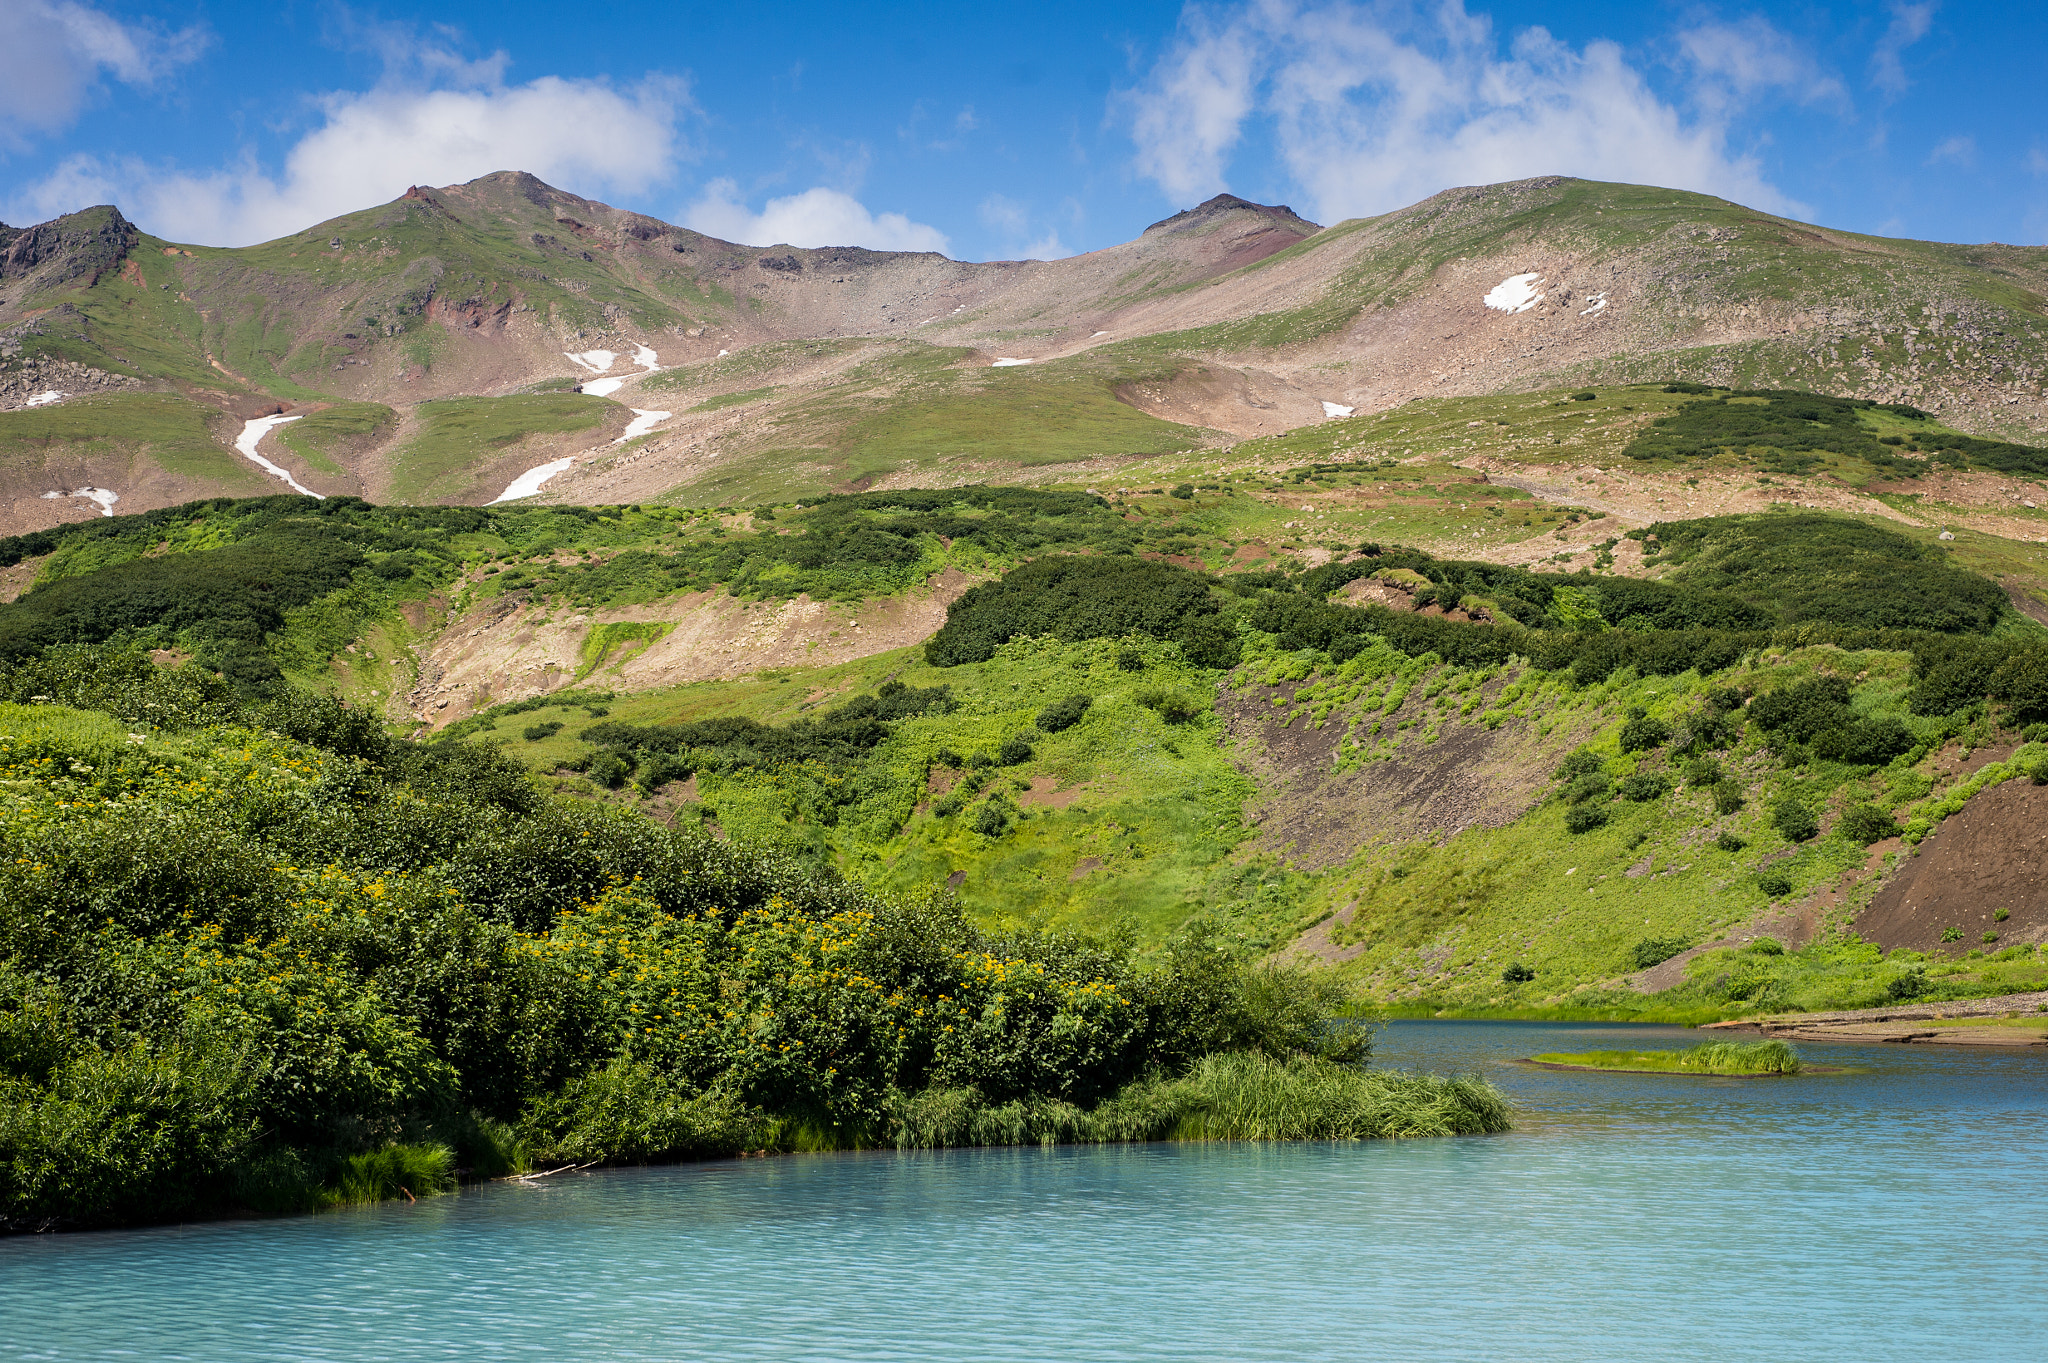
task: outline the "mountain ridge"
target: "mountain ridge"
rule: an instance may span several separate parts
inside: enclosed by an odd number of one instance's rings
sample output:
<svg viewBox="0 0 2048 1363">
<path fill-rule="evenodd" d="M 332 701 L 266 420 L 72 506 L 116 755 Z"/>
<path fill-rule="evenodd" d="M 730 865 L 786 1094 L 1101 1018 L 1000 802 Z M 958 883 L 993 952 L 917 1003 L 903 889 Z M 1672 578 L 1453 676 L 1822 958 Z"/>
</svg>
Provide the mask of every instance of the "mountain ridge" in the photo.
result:
<svg viewBox="0 0 2048 1363">
<path fill-rule="evenodd" d="M 2048 371 L 2048 249 L 1893 241 L 1813 227 L 1694 193 L 1548 177 L 1448 190 L 1393 213 L 1321 227 L 1286 209 L 1222 195 L 1151 226 L 1132 241 L 1059 261 L 961 262 L 936 254 L 730 243 L 506 172 L 404 195 L 247 249 L 194 248 L 147 236 L 108 205 L 17 231 L 0 293 L 0 407 L 66 391 L 39 367 L 63 361 L 208 408 L 222 458 L 212 472 L 172 471 L 111 411 L 96 447 L 60 435 L 0 444 L 0 529 L 48 523 L 58 472 L 164 503 L 243 487 L 252 465 L 231 452 L 235 423 L 284 407 L 313 414 L 332 404 L 374 403 L 392 414 L 342 463 L 299 462 L 296 477 L 319 492 L 406 498 L 429 403 L 567 388 L 602 373 L 603 398 L 666 415 L 616 455 L 624 407 L 580 441 L 541 443 L 574 462 L 541 495 L 584 500 L 658 500 L 717 479 L 741 498 L 854 486 L 864 477 L 931 477 L 956 463 L 970 477 L 1084 453 L 1113 458 L 1282 434 L 1350 411 L 1381 412 L 1419 397 L 1524 392 L 1560 384 L 1685 380 L 1913 402 L 1974 433 L 2024 439 L 2048 430 L 2040 383 Z M 523 437 L 449 465 L 432 496 L 488 502 L 528 452 Z M 568 355 L 605 355 L 598 371 Z M 1486 302 L 1520 287 L 1511 308 Z"/>
</svg>

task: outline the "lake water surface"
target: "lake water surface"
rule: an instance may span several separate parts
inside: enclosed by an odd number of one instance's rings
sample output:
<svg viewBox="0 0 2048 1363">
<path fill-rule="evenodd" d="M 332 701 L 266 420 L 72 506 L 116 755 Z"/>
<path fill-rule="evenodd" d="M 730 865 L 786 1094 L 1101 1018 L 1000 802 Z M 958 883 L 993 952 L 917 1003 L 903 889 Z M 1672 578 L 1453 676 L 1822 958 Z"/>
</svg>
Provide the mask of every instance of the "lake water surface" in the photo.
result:
<svg viewBox="0 0 2048 1363">
<path fill-rule="evenodd" d="M 1390 1024 L 1380 1040 L 1381 1065 L 1482 1072 L 1512 1095 L 1520 1127 L 1500 1137 L 1338 1145 L 1178 1145 L 814 1156 L 596 1173 L 318 1217 L 0 1241 L 0 1359 L 372 1360 L 524 1358 L 666 1360 L 2038 1359 L 2048 1353 L 2048 1052 L 1810 1045 L 1806 1058 L 1859 1072 L 1752 1081 L 1531 1071 L 1508 1062 L 1540 1051 L 1694 1044 L 1697 1033 L 1630 1026 L 1418 1022 Z"/>
</svg>

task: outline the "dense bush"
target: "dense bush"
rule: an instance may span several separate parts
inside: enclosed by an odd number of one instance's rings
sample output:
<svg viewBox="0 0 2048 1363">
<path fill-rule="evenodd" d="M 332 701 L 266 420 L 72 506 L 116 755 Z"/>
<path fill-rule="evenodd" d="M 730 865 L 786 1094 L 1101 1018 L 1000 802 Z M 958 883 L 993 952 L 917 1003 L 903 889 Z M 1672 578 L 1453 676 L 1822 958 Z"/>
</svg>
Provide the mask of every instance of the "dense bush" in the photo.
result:
<svg viewBox="0 0 2048 1363">
<path fill-rule="evenodd" d="M 1671 789 L 1668 778 L 1659 773 L 1638 773 L 1623 779 L 1619 788 L 1622 797 L 1633 802 L 1648 802 L 1662 799 Z"/>
<path fill-rule="evenodd" d="M 1883 839 L 1897 836 L 1900 830 L 1894 816 L 1869 803 L 1857 803 L 1845 810 L 1837 825 L 1837 831 L 1858 844 L 1868 845 Z"/>
<path fill-rule="evenodd" d="M 1671 738 L 1671 727 L 1664 722 L 1647 716 L 1646 712 L 1637 707 L 1630 715 L 1623 727 L 1619 739 L 1621 751 L 1625 753 L 1643 751 L 1663 746 Z"/>
<path fill-rule="evenodd" d="M 1699 392 L 1702 397 L 1655 421 L 1623 451 L 1638 460 L 1679 460 L 1709 458 L 1725 449 L 1742 450 L 1761 448 L 1774 453 L 1765 466 L 1809 466 L 1820 452 L 1853 455 L 1895 472 L 1917 473 L 1917 465 L 1896 457 L 1888 447 L 1904 445 L 1955 465 L 1976 465 L 2035 477 L 2048 476 L 2048 450 L 1928 430 L 1903 437 L 1878 437 L 1860 422 L 1858 413 L 1878 408 L 1913 421 L 1929 421 L 1929 413 L 1901 404 L 1879 404 L 1871 400 L 1830 397 L 1797 390 L 1715 390 L 1696 385 L 1671 385 L 1665 391 Z"/>
<path fill-rule="evenodd" d="M 1189 660 L 1201 666 L 1228 667 L 1237 661 L 1239 650 L 1235 632 L 1223 617 L 1206 577 L 1172 565 L 1134 558 L 1088 558 L 1060 555 L 1033 560 L 997 580 L 972 587 L 948 607 L 947 622 L 926 645 L 926 656 L 933 665 L 943 667 L 987 660 L 999 646 L 1014 638 L 1048 636 L 1071 641 L 1139 635 L 1179 642 Z"/>
<path fill-rule="evenodd" d="M 1049 704 L 1038 713 L 1035 722 L 1038 729 L 1047 734 L 1062 732 L 1076 724 L 1082 719 L 1092 703 L 1092 697 L 1084 694 L 1075 694 Z"/>
<path fill-rule="evenodd" d="M 48 704 L 5 707 L 0 741 L 0 1224 L 10 1227 L 176 1217 L 237 1205 L 286 1210 L 446 1177 L 454 1163 L 500 1170 L 517 1144 L 545 1158 L 622 1160 L 716 1153 L 791 1141 L 888 1142 L 917 1093 L 971 1089 L 985 1102 L 1100 1104 L 1154 1072 L 1178 1073 L 1220 1048 L 1356 1061 L 1364 1052 L 1354 1029 L 1329 1029 L 1329 990 L 1195 943 L 1146 972 L 1124 947 L 1053 935 L 996 936 L 973 928 L 947 898 L 920 905 L 885 901 L 792 864 L 614 810 L 544 798 L 495 748 L 381 741 L 333 701 L 289 694 L 257 711 L 216 696 L 211 728 L 130 736 L 129 720 Z M 74 649 L 42 675 L 124 699 L 153 693 L 118 653 Z M 895 691 L 853 707 L 860 722 L 934 699 Z M 1006 826 L 1014 808 L 1002 797 L 982 802 L 983 820 Z M 154 693 L 183 697 L 209 689 L 173 674 Z"/>
<path fill-rule="evenodd" d="M 1774 807 L 1772 813 L 1772 825 L 1781 835 L 1792 842 L 1806 841 L 1817 835 L 1819 828 L 1817 817 L 1807 805 L 1795 797 L 1788 796 L 1780 800 Z"/>
<path fill-rule="evenodd" d="M 1684 938 L 1651 938 L 1639 941 L 1631 951 L 1630 958 L 1636 970 L 1647 970 L 1686 950 L 1689 944 Z"/>
<path fill-rule="evenodd" d="M 1585 833 L 1609 823 L 1611 813 L 1604 804 L 1593 801 L 1572 804 L 1566 811 L 1565 826 L 1568 832 L 1575 834 Z"/>
</svg>

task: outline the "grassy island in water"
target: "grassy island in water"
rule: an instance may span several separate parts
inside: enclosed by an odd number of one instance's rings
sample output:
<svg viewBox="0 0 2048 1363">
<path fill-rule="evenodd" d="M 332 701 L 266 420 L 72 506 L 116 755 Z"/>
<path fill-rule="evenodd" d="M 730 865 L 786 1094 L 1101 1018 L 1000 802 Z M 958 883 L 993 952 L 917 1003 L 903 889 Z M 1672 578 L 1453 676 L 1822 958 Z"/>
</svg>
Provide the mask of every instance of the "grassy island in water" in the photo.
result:
<svg viewBox="0 0 2048 1363">
<path fill-rule="evenodd" d="M 1795 1049 L 1783 1041 L 1770 1040 L 1751 1043 L 1711 1043 L 1680 1051 L 1603 1050 L 1580 1053 L 1548 1053 L 1531 1057 L 1533 1063 L 1578 1069 L 1719 1076 L 1791 1075 L 1800 1073 L 1803 1065 Z"/>
</svg>

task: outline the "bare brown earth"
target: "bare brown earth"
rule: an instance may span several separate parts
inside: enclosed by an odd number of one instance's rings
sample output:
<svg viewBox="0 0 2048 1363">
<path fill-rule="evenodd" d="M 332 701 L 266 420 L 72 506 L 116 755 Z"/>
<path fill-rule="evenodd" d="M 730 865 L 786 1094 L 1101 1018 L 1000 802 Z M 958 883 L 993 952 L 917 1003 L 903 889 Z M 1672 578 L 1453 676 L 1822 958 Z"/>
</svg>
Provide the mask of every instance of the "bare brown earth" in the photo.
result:
<svg viewBox="0 0 2048 1363">
<path fill-rule="evenodd" d="M 551 612 L 515 598 L 496 598 L 451 621 L 421 657 L 419 682 L 405 700 L 414 715 L 438 727 L 489 705 L 546 694 L 574 684 L 637 691 L 692 681 L 727 679 L 768 668 L 831 665 L 913 644 L 927 638 L 943 623 L 946 606 L 971 584 L 963 573 L 950 569 L 902 597 L 852 604 L 818 601 L 802 596 L 783 602 L 746 602 L 718 592 L 688 593 L 650 605 L 589 612 Z M 667 632 L 649 644 L 632 644 L 587 669 L 582 657 L 584 642 L 594 627 L 614 622 L 668 626 Z"/>
<path fill-rule="evenodd" d="M 1982 791 L 1931 833 L 1855 920 L 1855 930 L 1867 940 L 1934 954 L 1958 955 L 1982 947 L 1981 934 L 1995 931 L 1999 947 L 2048 941 L 2048 789 L 2020 777 Z M 1960 929 L 1961 939 L 1943 944 L 1943 931 Z M 2001 922 L 1993 916 L 2001 908 L 2010 916 Z"/>
<path fill-rule="evenodd" d="M 1434 743 L 1423 742 L 1424 716 L 1430 708 L 1417 686 L 1397 712 L 1383 717 L 1382 750 L 1392 736 L 1390 755 L 1374 757 L 1352 772 L 1333 770 L 1337 749 L 1351 729 L 1350 716 L 1337 711 L 1319 728 L 1305 715 L 1295 716 L 1292 684 L 1220 690 L 1217 705 L 1239 765 L 1269 793 L 1246 814 L 1259 831 L 1253 845 L 1312 870 L 1343 863 L 1361 846 L 1421 838 L 1441 840 L 1470 827 L 1505 827 L 1537 801 L 1557 760 L 1583 736 L 1562 727 L 1543 737 L 1533 724 L 1510 716 L 1498 729 L 1450 720 Z M 1488 683 L 1492 695 L 1510 680 Z M 1403 731 L 1395 726 L 1413 720 L 1416 727 Z"/>
<path fill-rule="evenodd" d="M 1847 928 L 1879 946 L 1958 956 L 1983 947 L 1982 932 L 1996 929 L 2000 946 L 2048 941 L 2048 845 L 2041 840 L 2048 825 L 2039 815 L 2048 788 L 2034 788 L 2021 777 L 1981 791 L 1924 839 L 1916 853 L 1896 837 L 1872 844 L 1862 865 L 1799 900 L 1778 904 L 1726 936 L 1700 944 L 1625 979 L 1626 986 L 1648 994 L 1682 984 L 1688 963 L 1704 953 L 1768 937 L 1796 950 L 1826 928 Z M 2013 744 L 1962 751 L 1952 746 L 1932 757 L 1931 767 L 1941 784 L 1953 783 L 2011 755 Z M 1964 938 L 1944 945 L 1939 936 L 1948 927 L 1962 928 Z M 2006 906 L 2012 917 L 1999 923 L 1992 916 Z M 1830 827 L 1839 810 L 1825 813 L 1823 827 Z"/>
</svg>

